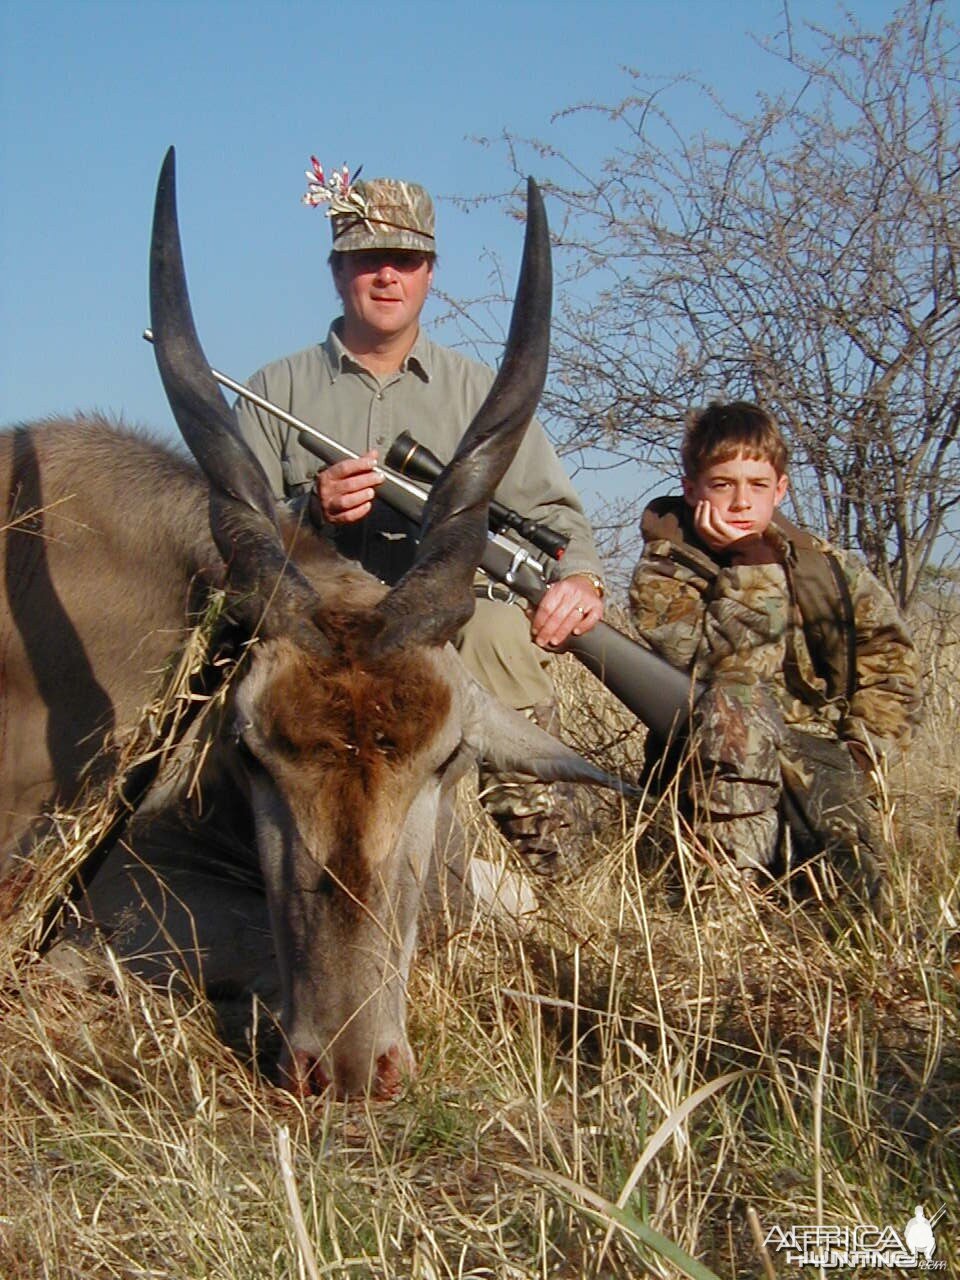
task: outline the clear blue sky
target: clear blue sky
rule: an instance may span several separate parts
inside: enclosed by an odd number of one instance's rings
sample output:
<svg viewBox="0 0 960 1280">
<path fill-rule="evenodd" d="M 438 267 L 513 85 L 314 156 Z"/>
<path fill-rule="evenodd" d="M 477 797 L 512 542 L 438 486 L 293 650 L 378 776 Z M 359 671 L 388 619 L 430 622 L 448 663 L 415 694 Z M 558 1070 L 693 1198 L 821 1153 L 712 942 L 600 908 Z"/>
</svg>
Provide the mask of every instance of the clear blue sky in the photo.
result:
<svg viewBox="0 0 960 1280">
<path fill-rule="evenodd" d="M 472 3 L 270 0 L 0 0 L 0 423 L 95 407 L 171 432 L 174 428 L 142 329 L 147 322 L 147 251 L 155 179 L 167 145 L 177 145 L 180 217 L 195 317 L 211 363 L 241 379 L 268 360 L 323 337 L 335 303 L 325 264 L 329 234 L 323 214 L 300 205 L 304 168 L 312 151 L 327 165 L 363 165 L 367 176 L 404 176 L 425 183 L 438 198 L 440 284 L 456 297 L 483 293 L 492 249 L 515 273 L 521 230 L 494 207 L 465 213 L 443 197 L 502 190 L 513 181 L 502 148 L 478 145 L 508 130 L 563 142 L 587 165 L 603 156 L 603 139 L 589 136 L 590 119 L 552 125 L 551 113 L 576 102 L 619 100 L 631 86 L 623 67 L 666 76 L 689 71 L 712 81 L 726 102 L 750 110 L 758 86 L 777 90 L 777 64 L 761 55 L 751 35 L 773 35 L 784 26 L 784 0 L 476 0 Z M 808 20 L 835 27 L 840 10 L 833 0 L 788 0 L 795 33 Z M 870 26 L 880 27 L 894 7 L 888 0 L 854 0 L 850 7 Z M 710 129 L 710 106 L 704 98 L 692 102 L 689 129 Z"/>
</svg>

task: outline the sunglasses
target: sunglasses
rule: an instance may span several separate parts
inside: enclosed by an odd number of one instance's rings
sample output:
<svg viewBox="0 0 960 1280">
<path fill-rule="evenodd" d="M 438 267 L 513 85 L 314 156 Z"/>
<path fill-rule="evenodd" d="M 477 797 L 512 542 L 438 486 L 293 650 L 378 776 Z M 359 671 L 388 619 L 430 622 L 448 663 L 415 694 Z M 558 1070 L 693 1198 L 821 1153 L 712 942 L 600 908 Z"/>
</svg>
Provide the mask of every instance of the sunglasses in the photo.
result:
<svg viewBox="0 0 960 1280">
<path fill-rule="evenodd" d="M 421 251 L 386 248 L 354 251 L 344 254 L 344 258 L 356 273 L 375 273 L 385 267 L 390 267 L 398 272 L 405 274 L 417 272 L 428 260 L 429 255 Z"/>
</svg>

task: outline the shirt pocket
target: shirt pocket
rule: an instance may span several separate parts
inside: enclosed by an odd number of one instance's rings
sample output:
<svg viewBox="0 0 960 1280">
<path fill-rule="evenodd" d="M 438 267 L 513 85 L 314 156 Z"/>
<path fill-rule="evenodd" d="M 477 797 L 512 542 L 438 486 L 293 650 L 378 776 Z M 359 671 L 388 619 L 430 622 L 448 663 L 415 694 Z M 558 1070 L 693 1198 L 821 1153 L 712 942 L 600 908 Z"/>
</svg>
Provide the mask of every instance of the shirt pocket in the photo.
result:
<svg viewBox="0 0 960 1280">
<path fill-rule="evenodd" d="M 317 466 L 311 470 L 307 470 L 303 458 L 292 458 L 285 452 L 280 459 L 285 497 L 294 497 L 309 492 L 313 484 L 315 475 L 321 464 L 319 459 L 316 460 Z"/>
</svg>

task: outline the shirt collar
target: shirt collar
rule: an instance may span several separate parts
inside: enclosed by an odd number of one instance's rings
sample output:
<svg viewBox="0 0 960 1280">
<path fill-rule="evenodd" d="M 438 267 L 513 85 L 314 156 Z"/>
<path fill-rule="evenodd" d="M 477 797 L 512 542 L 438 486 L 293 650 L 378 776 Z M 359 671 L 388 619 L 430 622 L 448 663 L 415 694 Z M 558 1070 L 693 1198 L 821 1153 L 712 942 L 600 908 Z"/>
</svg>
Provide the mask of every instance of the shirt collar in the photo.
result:
<svg viewBox="0 0 960 1280">
<path fill-rule="evenodd" d="M 340 336 L 344 317 L 340 316 L 332 323 L 323 346 L 331 383 L 335 382 L 340 373 L 350 370 L 363 369 L 362 364 L 347 350 Z M 401 367 L 401 372 L 410 372 L 426 383 L 431 382 L 433 358 L 433 345 L 421 329 L 414 344 Z"/>
</svg>

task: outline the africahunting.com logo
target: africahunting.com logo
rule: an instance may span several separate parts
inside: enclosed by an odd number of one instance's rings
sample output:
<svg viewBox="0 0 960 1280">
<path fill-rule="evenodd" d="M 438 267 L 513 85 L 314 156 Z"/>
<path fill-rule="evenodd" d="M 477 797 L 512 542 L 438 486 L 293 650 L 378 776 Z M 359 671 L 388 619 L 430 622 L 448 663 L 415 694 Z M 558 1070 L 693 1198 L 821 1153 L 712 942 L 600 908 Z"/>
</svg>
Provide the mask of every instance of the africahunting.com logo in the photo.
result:
<svg viewBox="0 0 960 1280">
<path fill-rule="evenodd" d="M 945 1261 L 933 1260 L 937 1245 L 934 1228 L 946 1212 L 946 1206 L 941 1206 L 931 1218 L 926 1217 L 923 1206 L 917 1205 L 913 1215 L 900 1232 L 895 1227 L 863 1224 L 851 1226 L 806 1225 L 774 1226 L 767 1233 L 764 1243 L 778 1254 L 785 1253 L 787 1265 L 827 1269 L 861 1267 L 874 1269 L 895 1268 L 931 1271 L 947 1269 Z"/>
</svg>

